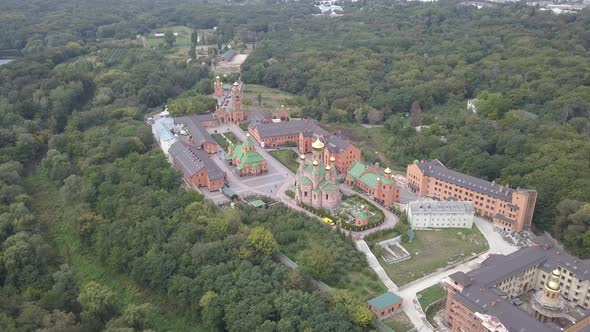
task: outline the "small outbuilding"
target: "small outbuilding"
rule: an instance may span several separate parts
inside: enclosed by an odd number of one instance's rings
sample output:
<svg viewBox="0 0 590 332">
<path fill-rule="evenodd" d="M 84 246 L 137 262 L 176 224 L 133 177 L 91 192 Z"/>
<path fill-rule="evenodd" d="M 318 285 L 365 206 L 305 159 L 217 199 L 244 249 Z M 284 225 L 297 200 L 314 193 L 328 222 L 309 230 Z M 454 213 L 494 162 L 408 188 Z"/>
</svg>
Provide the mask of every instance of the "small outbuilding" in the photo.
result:
<svg viewBox="0 0 590 332">
<path fill-rule="evenodd" d="M 388 317 L 401 310 L 402 301 L 403 301 L 401 297 L 389 291 L 381 295 L 372 299 L 367 302 L 368 306 L 376 316 L 376 317 L 380 319 L 384 319 Z"/>
</svg>

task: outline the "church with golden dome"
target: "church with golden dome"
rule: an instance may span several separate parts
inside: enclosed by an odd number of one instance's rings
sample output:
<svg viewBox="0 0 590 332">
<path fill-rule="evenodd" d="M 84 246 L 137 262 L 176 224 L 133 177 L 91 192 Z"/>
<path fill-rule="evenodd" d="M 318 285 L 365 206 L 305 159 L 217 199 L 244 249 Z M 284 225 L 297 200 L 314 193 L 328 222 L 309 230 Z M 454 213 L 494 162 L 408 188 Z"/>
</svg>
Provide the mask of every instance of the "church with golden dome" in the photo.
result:
<svg viewBox="0 0 590 332">
<path fill-rule="evenodd" d="M 336 183 L 336 170 L 334 157 L 329 158 L 329 164 L 324 164 L 324 153 L 325 145 L 318 136 L 312 144 L 312 157 L 310 162 L 304 153 L 300 157 L 300 164 L 296 175 L 295 190 L 295 199 L 299 205 L 306 204 L 318 208 L 334 209 L 341 201 L 341 194 L 338 186 Z"/>
</svg>

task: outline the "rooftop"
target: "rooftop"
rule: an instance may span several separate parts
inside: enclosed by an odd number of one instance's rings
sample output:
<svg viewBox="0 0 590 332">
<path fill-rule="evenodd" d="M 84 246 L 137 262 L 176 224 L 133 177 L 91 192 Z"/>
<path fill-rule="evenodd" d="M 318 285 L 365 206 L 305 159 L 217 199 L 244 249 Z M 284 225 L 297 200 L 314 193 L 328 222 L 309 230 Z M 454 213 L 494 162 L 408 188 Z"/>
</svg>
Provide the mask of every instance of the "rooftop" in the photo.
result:
<svg viewBox="0 0 590 332">
<path fill-rule="evenodd" d="M 385 179 L 384 170 L 380 169 L 379 173 L 375 172 L 374 168 L 363 163 L 357 160 L 353 165 L 347 172 L 349 174 L 355 179 L 359 181 L 372 188 L 375 188 L 379 179 L 383 184 L 392 184 L 395 182 L 391 179 Z"/>
<path fill-rule="evenodd" d="M 496 317 L 509 331 L 532 332 L 559 331 L 556 326 L 542 324 L 519 307 L 514 305 L 509 301 L 502 298 L 502 292 L 496 288 L 497 284 L 513 276 L 519 275 L 528 269 L 535 266 L 548 273 L 559 267 L 572 272 L 581 280 L 590 280 L 590 262 L 586 260 L 581 260 L 548 245 L 543 240 L 544 246 L 534 246 L 521 249 L 509 255 L 492 255 L 482 263 L 480 268 L 467 273 L 457 272 L 448 277 L 462 287 L 462 291 L 456 293 L 457 300 L 475 312 Z"/>
<path fill-rule="evenodd" d="M 169 153 L 175 163 L 182 171 L 187 176 L 192 176 L 198 173 L 201 169 L 205 168 L 209 179 L 214 180 L 225 177 L 225 172 L 220 169 L 210 158 L 206 151 L 184 143 L 176 141 L 170 148 Z"/>
<path fill-rule="evenodd" d="M 192 137 L 194 144 L 199 145 L 205 143 L 217 144 L 201 123 L 207 121 L 211 121 L 214 119 L 212 114 L 208 114 L 194 115 L 190 116 L 186 116 L 174 118 L 175 124 L 180 125 L 184 125 L 188 133 L 188 135 Z"/>
<path fill-rule="evenodd" d="M 408 204 L 408 207 L 412 214 L 437 213 L 465 213 L 474 214 L 474 203 L 469 201 L 445 201 L 427 200 L 425 201 L 413 201 Z"/>
<path fill-rule="evenodd" d="M 440 161 L 435 159 L 423 162 L 416 161 L 415 163 L 425 175 L 463 187 L 473 191 L 506 201 L 512 201 L 512 197 L 513 189 L 508 187 L 484 180 L 446 168 Z"/>
<path fill-rule="evenodd" d="M 379 296 L 369 300 L 367 303 L 373 306 L 379 310 L 382 310 L 392 305 L 402 301 L 402 298 L 392 292 L 387 292 Z"/>
</svg>

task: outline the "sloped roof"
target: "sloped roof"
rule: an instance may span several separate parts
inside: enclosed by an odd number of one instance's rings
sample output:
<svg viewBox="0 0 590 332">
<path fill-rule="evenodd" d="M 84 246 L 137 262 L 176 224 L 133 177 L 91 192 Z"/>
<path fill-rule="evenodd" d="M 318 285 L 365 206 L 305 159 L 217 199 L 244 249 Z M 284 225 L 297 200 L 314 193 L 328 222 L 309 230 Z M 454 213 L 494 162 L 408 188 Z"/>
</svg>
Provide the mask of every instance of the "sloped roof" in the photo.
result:
<svg viewBox="0 0 590 332">
<path fill-rule="evenodd" d="M 153 125 L 154 130 L 160 141 L 161 142 L 173 141 L 177 138 L 172 134 L 171 130 L 173 127 L 174 121 L 170 118 L 164 117 L 155 121 Z"/>
<path fill-rule="evenodd" d="M 185 125 L 188 135 L 192 136 L 195 145 L 199 145 L 203 143 L 207 143 L 216 144 L 216 142 L 202 125 L 201 123 L 204 119 L 208 118 L 208 115 L 194 115 L 192 116 L 186 116 L 174 118 L 174 123 L 181 125 Z"/>
<path fill-rule="evenodd" d="M 510 188 L 455 171 L 448 169 L 438 160 L 434 159 L 434 160 L 425 161 L 424 163 L 416 162 L 415 163 L 424 174 L 431 177 L 463 187 L 473 191 L 506 201 L 512 201 L 512 196 L 513 190 Z"/>
<path fill-rule="evenodd" d="M 176 141 L 170 148 L 169 153 L 176 165 L 182 170 L 183 174 L 190 177 L 198 173 L 201 169 L 205 168 L 209 180 L 216 180 L 225 177 L 225 172 L 220 169 L 209 157 L 206 151 L 190 146 L 187 144 Z"/>
<path fill-rule="evenodd" d="M 444 213 L 467 213 L 474 214 L 474 203 L 470 201 L 447 201 L 427 200 L 425 201 L 416 201 L 410 202 L 408 207 L 412 214 Z"/>
<path fill-rule="evenodd" d="M 392 292 L 387 292 L 383 294 L 370 300 L 366 302 L 379 310 L 382 310 L 387 308 L 397 303 L 402 301 L 401 297 Z"/>
<path fill-rule="evenodd" d="M 356 161 L 354 165 L 347 172 L 355 179 L 363 183 L 371 188 L 375 188 L 378 181 L 376 180 L 379 179 L 384 184 L 392 184 L 395 182 L 391 179 L 385 179 L 384 174 L 380 174 L 376 173 L 370 169 L 370 167 L 366 165 L 359 161 Z M 383 170 L 380 169 L 380 173 L 383 173 Z"/>
<path fill-rule="evenodd" d="M 237 144 L 232 150 L 232 159 L 238 159 L 243 164 L 255 163 L 259 162 L 264 161 L 264 159 L 258 152 L 254 151 L 245 151 L 244 152 L 242 144 Z"/>
<path fill-rule="evenodd" d="M 230 49 L 228 50 L 222 54 L 222 57 L 226 58 L 230 58 L 234 56 L 237 53 L 232 49 Z"/>
</svg>

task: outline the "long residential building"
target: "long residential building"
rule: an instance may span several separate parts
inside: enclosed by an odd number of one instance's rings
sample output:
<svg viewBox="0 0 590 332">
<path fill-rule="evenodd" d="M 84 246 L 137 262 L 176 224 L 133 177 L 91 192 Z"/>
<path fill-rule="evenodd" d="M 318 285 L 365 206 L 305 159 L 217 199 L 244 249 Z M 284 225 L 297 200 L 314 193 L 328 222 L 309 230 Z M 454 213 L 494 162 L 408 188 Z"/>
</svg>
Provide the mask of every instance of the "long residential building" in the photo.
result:
<svg viewBox="0 0 590 332">
<path fill-rule="evenodd" d="M 175 166 L 181 173 L 186 181 L 192 185 L 198 187 L 207 187 L 211 192 L 223 188 L 226 176 L 225 172 L 218 167 L 205 150 L 182 142 L 177 141 L 170 147 L 169 152 Z"/>
<path fill-rule="evenodd" d="M 330 164 L 330 158 L 334 156 L 335 162 L 335 167 L 339 173 L 344 174 L 357 161 L 361 159 L 361 150 L 357 147 L 350 143 L 340 135 L 329 133 L 318 125 L 317 121 L 309 119 L 276 122 L 255 118 L 250 122 L 248 130 L 251 134 L 263 147 L 274 148 L 289 143 L 296 144 L 300 153 L 304 154 L 312 152 L 312 144 L 319 136 L 326 148 L 323 154 L 323 163 L 326 165 Z"/>
<path fill-rule="evenodd" d="M 205 150 L 208 153 L 216 153 L 219 151 L 219 147 L 217 143 L 207 131 L 205 127 L 215 125 L 215 119 L 211 113 L 206 114 L 196 115 L 177 117 L 173 119 L 176 126 L 175 131 L 188 138 L 188 144 Z"/>
<path fill-rule="evenodd" d="M 545 238 L 539 237 L 533 241 L 533 246 L 521 249 L 509 255 L 490 255 L 479 268 L 468 273 L 456 272 L 443 280 L 448 291 L 444 319 L 453 331 L 474 332 L 492 331 L 497 332 L 525 332 L 590 331 L 590 261 L 576 258 L 555 247 Z"/>
<path fill-rule="evenodd" d="M 472 228 L 474 220 L 474 207 L 473 202 L 467 201 L 443 201 L 429 200 L 423 201 L 421 200 L 408 203 L 407 216 L 412 229 L 448 228 Z"/>
<path fill-rule="evenodd" d="M 506 230 L 519 231 L 529 228 L 531 224 L 537 196 L 537 191 L 530 189 L 512 188 L 480 179 L 448 169 L 439 160 L 430 160 L 428 161 L 417 161 L 407 166 L 407 185 L 411 191 L 421 196 L 426 196 L 444 200 L 473 201 L 477 215 L 493 220 L 495 227 Z"/>
</svg>

